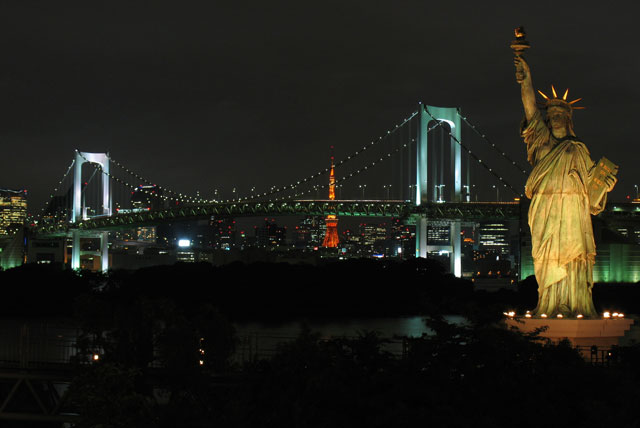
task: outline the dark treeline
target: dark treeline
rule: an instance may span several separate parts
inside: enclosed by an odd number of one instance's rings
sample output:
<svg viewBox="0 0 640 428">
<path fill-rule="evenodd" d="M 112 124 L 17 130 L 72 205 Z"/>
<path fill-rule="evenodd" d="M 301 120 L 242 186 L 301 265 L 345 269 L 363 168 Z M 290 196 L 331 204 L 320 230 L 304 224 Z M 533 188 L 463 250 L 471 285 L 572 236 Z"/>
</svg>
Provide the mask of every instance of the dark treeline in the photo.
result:
<svg viewBox="0 0 640 428">
<path fill-rule="evenodd" d="M 218 268 L 205 264 L 184 264 L 103 275 L 65 271 L 59 268 L 30 265 L 0 273 L 5 298 L 1 300 L 3 316 L 52 316 L 73 317 L 82 329 L 77 375 L 70 388 L 67 405 L 82 416 L 76 427 L 304 427 L 398 427 L 422 425 L 444 427 L 493 426 L 638 426 L 640 422 L 635 404 L 640 391 L 640 351 L 636 346 L 619 350 L 611 367 L 591 367 L 568 344 L 552 345 L 533 335 L 524 335 L 504 328 L 499 322 L 502 310 L 515 307 L 521 310 L 535 306 L 535 281 L 525 280 L 516 291 L 474 292 L 472 283 L 449 276 L 438 263 L 416 259 L 401 263 L 355 260 L 314 267 L 279 264 L 234 264 Z M 274 358 L 237 366 L 231 360 L 238 339 L 231 321 L 247 320 L 278 321 L 308 318 L 421 315 L 435 334 L 406 340 L 406 355 L 394 356 L 384 350 L 385 339 L 372 332 L 361 332 L 359 337 L 324 340 L 306 328 L 295 341 L 282 344 Z M 607 302 L 633 313 L 635 286 L 607 287 L 596 290 Z M 447 324 L 442 314 L 461 313 L 471 321 L 465 326 Z"/>
<path fill-rule="evenodd" d="M 115 352 L 119 345 L 106 348 L 103 361 L 83 368 L 71 387 L 70 400 L 82 416 L 78 428 L 99 426 L 164 428 L 175 427 L 410 427 L 417 426 L 458 427 L 481 426 L 503 427 L 576 426 L 592 427 L 611 426 L 637 426 L 640 421 L 636 407 L 640 380 L 639 349 L 627 348 L 614 367 L 596 367 L 589 365 L 566 343 L 555 345 L 491 324 L 451 325 L 438 318 L 427 318 L 426 322 L 436 334 L 408 340 L 407 354 L 401 358 L 384 351 L 385 340 L 373 332 L 363 332 L 356 338 L 337 338 L 321 340 L 319 335 L 305 329 L 295 341 L 282 344 L 274 357 L 240 367 L 208 365 L 198 366 L 195 343 L 184 339 L 193 337 L 187 323 L 180 327 L 166 325 L 162 328 L 171 331 L 160 356 L 166 365 L 155 372 L 124 354 Z M 229 342 L 206 348 L 205 356 L 214 349 L 228 349 Z M 131 346 L 129 338 L 117 335 L 111 340 Z M 164 401 L 156 400 L 158 390 L 163 391 Z"/>
<path fill-rule="evenodd" d="M 329 262 L 321 266 L 293 265 L 282 263 L 237 263 L 216 267 L 206 263 L 160 266 L 133 271 L 114 271 L 106 275 L 84 272 L 80 274 L 57 266 L 28 265 L 0 272 L 3 297 L 0 301 L 0 315 L 6 316 L 73 317 L 75 299 L 84 294 L 97 294 L 110 299 L 128 299 L 132 296 L 162 297 L 187 308 L 206 302 L 214 306 L 232 321 L 248 321 L 276 322 L 292 320 L 349 317 L 376 317 L 433 314 L 461 314 L 471 318 L 477 317 L 498 316 L 505 310 L 514 309 L 521 313 L 534 307 L 537 299 L 537 284 L 532 276 L 511 289 L 494 292 L 474 291 L 473 282 L 446 274 L 443 266 L 433 260 L 413 259 L 402 262 L 355 260 Z M 594 301 L 599 310 L 615 310 L 627 313 L 640 313 L 640 287 L 633 285 L 602 285 L 594 287 Z"/>
<path fill-rule="evenodd" d="M 233 321 L 255 320 L 265 322 L 274 322 L 307 319 L 351 317 L 375 317 L 448 313 L 465 313 L 478 303 L 482 306 L 498 304 L 497 312 L 502 313 L 502 306 L 514 305 L 520 298 L 518 293 L 492 293 L 474 292 L 472 282 L 447 274 L 441 264 L 431 260 L 415 259 L 400 263 L 369 260 L 353 260 L 327 263 L 321 266 L 291 265 L 284 263 L 233 263 L 219 268 L 206 263 L 160 266 L 132 271 L 113 271 L 106 275 L 85 272 L 78 274 L 57 266 L 27 265 L 0 273 L 0 283 L 5 297 L 0 303 L 3 316 L 74 316 L 74 302 L 81 296 L 89 294 L 115 302 L 143 296 L 150 299 L 165 298 L 184 308 L 194 308 L 204 301 L 212 305 Z"/>
</svg>

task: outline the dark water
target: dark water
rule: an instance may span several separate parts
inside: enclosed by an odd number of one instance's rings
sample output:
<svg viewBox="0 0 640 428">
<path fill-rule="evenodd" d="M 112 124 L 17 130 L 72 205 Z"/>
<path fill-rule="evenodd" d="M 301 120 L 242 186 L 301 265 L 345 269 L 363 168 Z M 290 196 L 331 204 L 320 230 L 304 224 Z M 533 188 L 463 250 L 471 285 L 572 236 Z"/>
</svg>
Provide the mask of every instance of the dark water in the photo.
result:
<svg viewBox="0 0 640 428">
<path fill-rule="evenodd" d="M 412 317 L 374 318 L 307 322 L 306 324 L 312 331 L 320 334 L 322 339 L 341 337 L 353 338 L 366 331 L 375 331 L 381 338 L 389 339 L 390 343 L 385 346 L 385 350 L 397 355 L 402 353 L 402 337 L 418 337 L 430 333 L 421 316 Z M 275 353 L 279 343 L 295 340 L 303 329 L 303 322 L 292 322 L 275 325 L 268 325 L 255 323 L 248 323 L 236 324 L 239 341 L 235 361 L 245 361 L 255 357 L 262 358 L 267 358 Z M 464 323 L 464 317 L 451 315 L 445 317 L 450 323 Z"/>
<path fill-rule="evenodd" d="M 81 331 L 72 320 L 2 319 L 0 323 L 0 366 L 11 367 L 33 367 L 42 364 L 65 364 L 78 359 L 76 340 Z M 420 316 L 408 317 L 327 320 L 306 323 L 311 331 L 319 333 L 322 339 L 329 339 L 333 337 L 346 337 L 353 338 L 364 332 L 374 331 L 382 338 L 388 339 L 392 342 L 386 346 L 388 350 L 398 354 L 402 352 L 402 342 L 398 336 L 417 337 L 430 332 Z M 267 358 L 275 352 L 279 343 L 295 340 L 303 328 L 303 322 L 292 322 L 274 325 L 252 322 L 235 325 L 239 341 L 234 361 L 245 361 L 263 357 Z M 464 318 L 457 316 L 447 316 L 449 322 L 462 323 Z"/>
<path fill-rule="evenodd" d="M 429 331 L 424 322 L 422 317 L 414 316 L 412 317 L 375 318 L 306 322 L 310 329 L 321 334 L 323 338 L 338 337 L 356 337 L 361 331 L 377 331 L 381 337 L 390 338 L 397 336 L 419 337 Z M 236 324 L 237 333 L 241 336 L 253 334 L 287 337 L 296 337 L 302 329 L 303 323 L 296 321 L 273 326 L 254 322 L 250 323 Z M 465 320 L 460 316 L 451 315 L 445 317 L 449 322 L 461 323 Z"/>
</svg>

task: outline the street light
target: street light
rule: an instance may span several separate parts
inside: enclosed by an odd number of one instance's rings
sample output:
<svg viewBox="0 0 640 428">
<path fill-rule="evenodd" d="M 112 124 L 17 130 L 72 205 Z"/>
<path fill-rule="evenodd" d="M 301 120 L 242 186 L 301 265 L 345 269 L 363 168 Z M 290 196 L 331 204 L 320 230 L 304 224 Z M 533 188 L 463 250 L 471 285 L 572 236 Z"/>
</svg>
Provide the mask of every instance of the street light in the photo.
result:
<svg viewBox="0 0 640 428">
<path fill-rule="evenodd" d="M 362 185 L 358 185 L 360 186 L 358 187 L 362 189 L 362 198 L 364 201 L 365 195 L 365 190 L 367 186 L 366 184 Z"/>
<path fill-rule="evenodd" d="M 499 202 L 499 187 L 495 185 L 493 185 L 493 188 L 497 189 L 496 190 L 496 202 Z"/>
<path fill-rule="evenodd" d="M 635 185 L 634 186 L 636 190 L 636 199 L 639 199 L 640 198 L 638 190 L 638 186 L 637 184 Z"/>
<path fill-rule="evenodd" d="M 383 189 L 386 189 L 387 196 L 386 194 L 387 200 L 390 199 L 390 190 L 392 186 L 393 185 L 389 184 L 387 185 L 383 185 Z"/>
</svg>

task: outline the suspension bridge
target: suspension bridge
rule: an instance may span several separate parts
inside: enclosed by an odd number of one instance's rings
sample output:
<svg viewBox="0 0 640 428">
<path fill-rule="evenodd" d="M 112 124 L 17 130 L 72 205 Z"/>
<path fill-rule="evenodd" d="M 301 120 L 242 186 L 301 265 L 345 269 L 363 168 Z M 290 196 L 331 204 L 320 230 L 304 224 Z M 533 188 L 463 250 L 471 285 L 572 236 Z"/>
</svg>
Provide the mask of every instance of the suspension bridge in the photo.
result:
<svg viewBox="0 0 640 428">
<path fill-rule="evenodd" d="M 66 236 L 73 239 L 71 268 L 78 269 L 82 252 L 80 241 L 86 237 L 99 238 L 102 270 L 108 270 L 108 231 L 194 218 L 293 215 L 356 217 L 396 217 L 416 225 L 416 256 L 426 257 L 428 247 L 427 225 L 432 220 L 448 221 L 452 238 L 447 248 L 453 253 L 451 269 L 456 275 L 460 275 L 460 222 L 491 218 L 512 219 L 519 218 L 520 208 L 513 198 L 520 196 L 520 186 L 514 187 L 472 148 L 471 139 L 494 152 L 492 159 L 498 159 L 517 170 L 523 182 L 528 172 L 491 141 L 457 108 L 428 106 L 421 103 L 413 113 L 382 135 L 335 163 L 337 199 L 326 200 L 328 167 L 285 185 L 273 186 L 260 192 L 253 188 L 243 196 L 233 191 L 232 197 L 224 199 L 216 191 L 211 198 L 184 194 L 160 185 L 127 167 L 107 153 L 89 153 L 76 150 L 74 157 L 33 224 L 32 233 L 37 237 Z M 485 202 L 478 200 L 479 188 L 475 182 L 493 182 L 497 201 Z M 145 206 L 131 206 L 132 194 L 144 195 Z M 501 188 L 504 194 L 511 202 L 498 202 L 498 193 Z M 463 141 L 463 124 L 469 137 Z M 374 189 L 381 189 L 373 198 Z"/>
</svg>

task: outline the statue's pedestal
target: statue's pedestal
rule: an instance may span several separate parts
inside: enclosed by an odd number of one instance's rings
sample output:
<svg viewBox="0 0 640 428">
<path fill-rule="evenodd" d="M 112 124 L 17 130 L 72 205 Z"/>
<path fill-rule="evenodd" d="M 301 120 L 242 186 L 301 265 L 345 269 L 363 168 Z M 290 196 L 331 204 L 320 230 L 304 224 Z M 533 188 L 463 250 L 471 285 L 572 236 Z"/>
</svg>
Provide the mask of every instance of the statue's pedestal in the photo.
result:
<svg viewBox="0 0 640 428">
<path fill-rule="evenodd" d="M 595 345 L 600 349 L 608 349 L 617 344 L 634 323 L 634 319 L 551 319 L 529 318 L 519 318 L 505 320 L 507 325 L 516 327 L 524 333 L 531 332 L 538 328 L 549 327 L 538 335 L 542 337 L 551 339 L 555 343 L 567 338 L 587 359 L 591 354 L 591 347 Z"/>
</svg>

